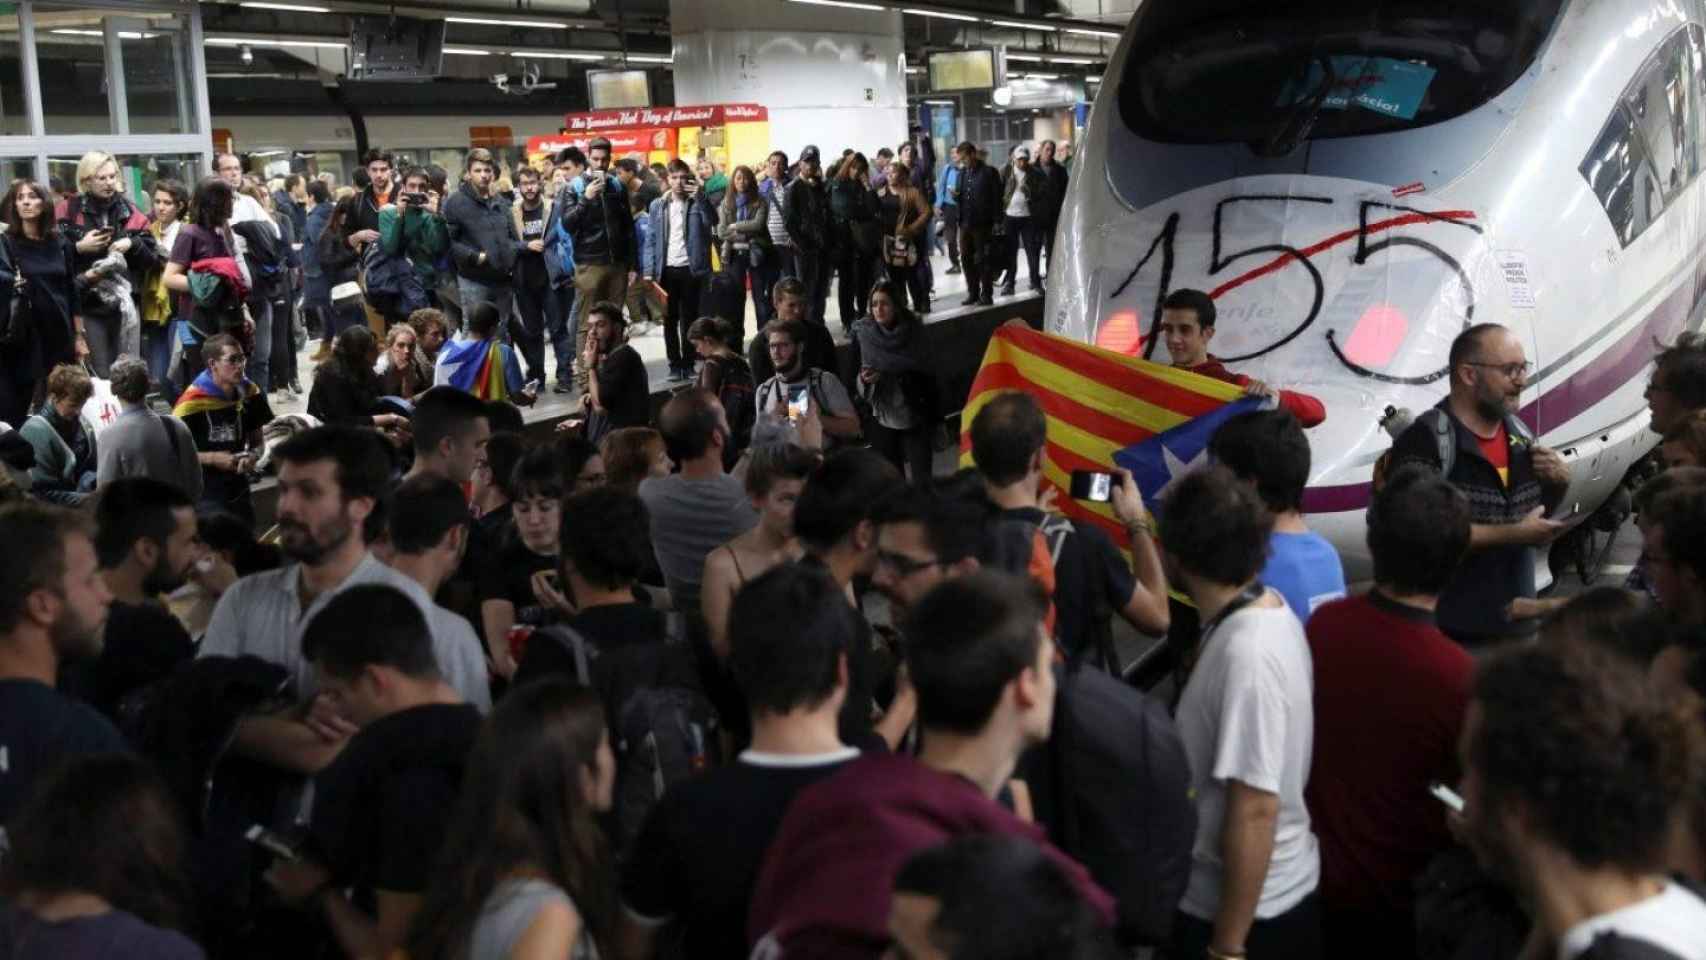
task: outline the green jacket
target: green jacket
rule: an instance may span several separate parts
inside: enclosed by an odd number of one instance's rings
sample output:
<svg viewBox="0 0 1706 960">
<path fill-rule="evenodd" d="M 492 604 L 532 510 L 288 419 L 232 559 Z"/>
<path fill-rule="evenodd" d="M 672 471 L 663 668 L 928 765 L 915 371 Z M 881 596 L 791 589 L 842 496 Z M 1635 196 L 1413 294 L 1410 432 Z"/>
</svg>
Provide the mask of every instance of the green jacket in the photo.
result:
<svg viewBox="0 0 1706 960">
<path fill-rule="evenodd" d="M 379 214 L 378 227 L 382 252 L 394 256 L 401 255 L 407 258 L 427 289 L 432 290 L 436 284 L 439 262 L 446 254 L 450 246 L 448 231 L 443 217 L 415 207 L 406 207 L 393 204 L 382 209 Z"/>
</svg>

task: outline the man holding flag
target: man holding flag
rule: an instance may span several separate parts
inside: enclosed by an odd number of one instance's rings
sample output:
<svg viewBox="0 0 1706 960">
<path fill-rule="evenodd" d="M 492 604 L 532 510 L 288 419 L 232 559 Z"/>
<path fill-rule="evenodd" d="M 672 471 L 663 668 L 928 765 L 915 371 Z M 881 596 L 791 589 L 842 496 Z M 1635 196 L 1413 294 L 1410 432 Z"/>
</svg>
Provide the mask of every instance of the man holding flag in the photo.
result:
<svg viewBox="0 0 1706 960">
<path fill-rule="evenodd" d="M 486 401 L 504 401 L 529 407 L 535 400 L 536 384 L 524 385 L 519 361 L 513 347 L 495 337 L 501 318 L 498 307 L 484 300 L 467 313 L 468 320 L 465 333 L 442 347 L 435 369 L 434 385 L 450 385 Z"/>
<path fill-rule="evenodd" d="M 1175 367 L 1241 387 L 1246 395 L 1266 398 L 1272 403 L 1291 412 L 1305 429 L 1320 425 L 1326 418 L 1325 406 L 1314 396 L 1287 390 L 1280 390 L 1246 375 L 1230 372 L 1223 362 L 1208 352 L 1209 343 L 1215 332 L 1216 308 L 1212 299 L 1206 293 L 1192 289 L 1178 289 L 1169 294 L 1163 302 L 1159 327 L 1171 364 Z"/>
<path fill-rule="evenodd" d="M 190 429 L 203 473 L 203 491 L 198 508 L 227 511 L 253 525 L 254 513 L 247 474 L 253 468 L 261 441 L 261 429 L 274 418 L 265 393 L 245 375 L 246 356 L 236 338 L 229 334 L 217 334 L 206 339 L 201 352 L 208 365 L 179 398 L 172 412 Z"/>
</svg>

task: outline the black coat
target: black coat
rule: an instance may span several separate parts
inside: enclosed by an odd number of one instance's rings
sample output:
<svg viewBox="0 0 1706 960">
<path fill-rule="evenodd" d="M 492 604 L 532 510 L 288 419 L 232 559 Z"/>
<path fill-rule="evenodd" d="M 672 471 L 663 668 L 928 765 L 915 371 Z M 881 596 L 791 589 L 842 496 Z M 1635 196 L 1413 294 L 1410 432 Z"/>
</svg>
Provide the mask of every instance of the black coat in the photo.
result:
<svg viewBox="0 0 1706 960">
<path fill-rule="evenodd" d="M 634 216 L 629 209 L 627 195 L 613 175 L 596 198 L 588 198 L 584 191 L 564 190 L 559 193 L 556 209 L 562 210 L 563 226 L 573 241 L 575 263 L 596 265 L 635 264 L 638 252 L 635 240 Z"/>
<path fill-rule="evenodd" d="M 1003 213 L 1002 207 L 1003 187 L 1001 176 L 995 169 L 980 161 L 962 170 L 956 200 L 959 210 L 959 222 L 962 227 L 972 229 L 988 228 L 994 225 Z"/>
<path fill-rule="evenodd" d="M 452 255 L 458 276 L 485 284 L 506 284 L 510 282 L 521 246 L 510 207 L 497 195 L 481 198 L 469 184 L 464 183 L 444 204 L 444 217 L 450 238 Z M 480 253 L 487 255 L 484 263 L 479 262 Z"/>
</svg>

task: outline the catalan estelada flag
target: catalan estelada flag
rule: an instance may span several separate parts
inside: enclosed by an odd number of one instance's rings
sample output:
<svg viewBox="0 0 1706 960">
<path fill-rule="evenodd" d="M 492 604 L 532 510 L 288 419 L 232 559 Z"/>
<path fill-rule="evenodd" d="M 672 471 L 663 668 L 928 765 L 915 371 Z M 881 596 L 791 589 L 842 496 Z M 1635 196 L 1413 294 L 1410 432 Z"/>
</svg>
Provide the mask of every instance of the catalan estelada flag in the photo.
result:
<svg viewBox="0 0 1706 960">
<path fill-rule="evenodd" d="M 228 398 L 214 382 L 210 370 L 203 370 L 179 397 L 172 411 L 173 415 L 182 418 L 199 413 L 237 407 L 260 394 L 258 386 L 245 377 L 239 386 L 236 398 Z"/>
<path fill-rule="evenodd" d="M 494 340 L 455 339 L 443 345 L 435 368 L 434 383 L 438 385 L 448 384 L 486 401 L 507 400 L 521 392 L 524 386 L 519 362 L 512 347 Z"/>
<path fill-rule="evenodd" d="M 961 465 L 972 466 L 970 427 L 979 410 L 995 395 L 1017 389 L 1036 397 L 1046 414 L 1045 482 L 1058 488 L 1057 508 L 1075 522 L 1098 525 L 1123 548 L 1128 543 L 1109 505 L 1070 499 L 1070 475 L 1074 470 L 1107 471 L 1117 466 L 1131 470 L 1152 511 L 1171 480 L 1202 463 L 1209 438 L 1224 419 L 1263 405 L 1259 398 L 1245 398 L 1240 386 L 1047 334 L 1014 323 L 999 327 L 991 338 L 962 415 Z"/>
</svg>

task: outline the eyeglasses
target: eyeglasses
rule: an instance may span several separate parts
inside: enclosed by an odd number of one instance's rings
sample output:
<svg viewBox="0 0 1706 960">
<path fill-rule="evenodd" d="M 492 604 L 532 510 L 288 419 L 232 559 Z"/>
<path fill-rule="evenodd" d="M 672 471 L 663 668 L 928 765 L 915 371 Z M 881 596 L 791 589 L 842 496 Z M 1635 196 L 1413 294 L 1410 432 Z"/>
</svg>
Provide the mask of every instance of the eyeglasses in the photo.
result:
<svg viewBox="0 0 1706 960">
<path fill-rule="evenodd" d="M 921 561 L 901 554 L 879 550 L 877 556 L 877 562 L 879 566 L 889 567 L 899 578 L 906 578 L 924 569 L 944 565 L 942 560 Z"/>
<path fill-rule="evenodd" d="M 217 362 L 239 367 L 243 366 L 246 362 L 246 356 L 240 353 L 219 358 Z"/>
<path fill-rule="evenodd" d="M 1499 364 L 1471 361 L 1465 361 L 1465 365 L 1497 370 L 1510 379 L 1516 379 L 1528 376 L 1534 369 L 1533 362 L 1525 361 L 1519 363 Z"/>
</svg>

